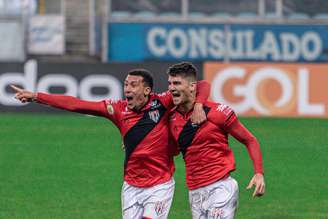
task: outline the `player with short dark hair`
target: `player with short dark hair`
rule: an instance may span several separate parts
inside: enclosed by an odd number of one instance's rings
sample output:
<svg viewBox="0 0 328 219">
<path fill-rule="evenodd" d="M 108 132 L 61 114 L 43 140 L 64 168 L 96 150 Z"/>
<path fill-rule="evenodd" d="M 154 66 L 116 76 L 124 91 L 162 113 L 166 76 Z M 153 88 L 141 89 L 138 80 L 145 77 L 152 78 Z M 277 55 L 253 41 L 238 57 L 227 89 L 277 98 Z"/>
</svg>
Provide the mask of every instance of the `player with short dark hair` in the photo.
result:
<svg viewBox="0 0 328 219">
<path fill-rule="evenodd" d="M 182 63 L 171 66 L 168 72 L 169 91 L 172 93 L 173 101 L 176 106 L 170 113 L 170 130 L 184 158 L 186 169 L 186 179 L 189 192 L 189 198 L 192 214 L 194 219 L 217 218 L 222 218 L 229 219 L 233 218 L 237 207 L 238 193 L 238 184 L 229 174 L 235 170 L 235 163 L 233 154 L 228 144 L 228 135 L 231 135 L 246 146 L 249 154 L 253 162 L 254 170 L 254 175 L 247 188 L 250 188 L 255 185 L 253 196 L 260 196 L 264 194 L 265 190 L 262 161 L 262 157 L 259 144 L 255 137 L 243 126 L 231 108 L 223 104 L 207 101 L 204 105 L 204 109 L 207 115 L 207 121 L 200 125 L 193 124 L 190 118 L 195 102 L 196 82 L 195 67 L 189 63 Z"/>
<path fill-rule="evenodd" d="M 143 83 L 144 81 L 145 85 L 151 88 L 152 91 L 153 87 L 153 77 L 152 75 L 148 70 L 144 69 L 133 69 L 128 72 L 128 75 L 141 76 L 143 79 Z"/>
<path fill-rule="evenodd" d="M 178 76 L 178 75 L 184 78 L 188 78 L 192 81 L 196 81 L 197 79 L 197 71 L 195 66 L 188 62 L 183 62 L 174 65 L 170 67 L 169 66 L 168 73 L 171 76 Z"/>
<path fill-rule="evenodd" d="M 129 72 L 124 82 L 124 94 L 126 98 L 121 100 L 86 101 L 73 97 L 61 95 L 55 95 L 43 93 L 34 93 L 12 86 L 16 93 L 16 98 L 23 102 L 29 102 L 34 101 L 41 104 L 45 104 L 54 107 L 80 113 L 104 117 L 112 121 L 118 128 L 123 138 L 125 149 L 124 176 L 124 184 L 122 190 L 122 210 L 123 218 L 129 219 L 152 218 L 167 218 L 173 197 L 175 183 L 173 177 L 174 168 L 173 157 L 175 152 L 171 146 L 169 139 L 168 120 L 168 116 L 169 112 L 174 106 L 170 92 L 165 92 L 161 94 L 152 93 L 153 79 L 149 71 L 142 69 L 135 69 Z M 198 123 L 207 118 L 206 117 L 201 103 L 205 102 L 209 94 L 209 84 L 204 81 L 199 83 L 199 94 L 198 99 L 200 103 L 196 107 L 195 122 Z"/>
</svg>

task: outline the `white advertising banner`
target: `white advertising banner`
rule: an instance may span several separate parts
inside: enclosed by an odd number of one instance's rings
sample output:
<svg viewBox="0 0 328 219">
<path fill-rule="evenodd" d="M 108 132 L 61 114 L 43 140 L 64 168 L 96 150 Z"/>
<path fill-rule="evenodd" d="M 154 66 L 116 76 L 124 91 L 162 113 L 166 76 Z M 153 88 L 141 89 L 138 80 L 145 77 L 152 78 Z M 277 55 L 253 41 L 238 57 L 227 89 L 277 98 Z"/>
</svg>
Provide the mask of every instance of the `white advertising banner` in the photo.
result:
<svg viewBox="0 0 328 219">
<path fill-rule="evenodd" d="M 41 15 L 39 16 L 33 16 L 30 20 L 29 31 L 28 50 L 30 54 L 42 54 L 57 55 L 64 54 L 65 50 L 65 25 L 64 16 L 58 15 Z"/>
<path fill-rule="evenodd" d="M 6 20 L 8 21 L 0 21 L 0 61 L 20 61 L 24 60 L 25 56 L 24 47 L 24 40 L 23 27 L 20 21 L 10 21 Z"/>
</svg>

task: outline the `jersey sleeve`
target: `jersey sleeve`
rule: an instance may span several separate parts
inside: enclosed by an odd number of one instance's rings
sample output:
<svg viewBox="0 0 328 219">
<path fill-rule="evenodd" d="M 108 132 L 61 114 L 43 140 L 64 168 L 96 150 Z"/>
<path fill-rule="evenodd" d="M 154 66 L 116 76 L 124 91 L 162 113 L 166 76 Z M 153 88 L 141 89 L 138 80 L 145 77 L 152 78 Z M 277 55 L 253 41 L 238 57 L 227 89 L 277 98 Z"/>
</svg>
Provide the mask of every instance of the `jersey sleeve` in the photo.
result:
<svg viewBox="0 0 328 219">
<path fill-rule="evenodd" d="M 59 95 L 42 93 L 37 93 L 37 102 L 43 104 L 68 111 L 91 115 L 105 117 L 111 120 L 114 124 L 118 126 L 119 120 L 123 106 L 122 101 L 109 100 L 95 101 L 87 101 L 79 99 L 75 97 L 63 95 Z"/>
<path fill-rule="evenodd" d="M 241 124 L 234 111 L 228 106 L 223 104 L 220 104 L 216 106 L 214 117 L 212 115 L 212 120 L 221 128 L 227 133 L 231 135 L 235 138 L 240 142 L 246 146 L 248 153 L 250 157 L 253 162 L 254 173 L 263 173 L 263 167 L 262 156 L 259 143 L 252 133 Z"/>
<path fill-rule="evenodd" d="M 220 105 L 215 106 L 214 111 L 214 116 L 211 117 L 211 120 L 217 125 L 225 131 L 228 132 L 228 131 L 230 127 L 237 119 L 237 117 L 234 111 L 228 106 L 223 104 L 218 104 Z"/>
<path fill-rule="evenodd" d="M 200 80 L 202 81 L 198 81 L 197 84 L 196 101 L 197 103 L 201 103 L 203 104 L 207 101 L 210 94 L 210 90 L 211 88 L 210 84 L 206 81 L 204 80 Z"/>
<path fill-rule="evenodd" d="M 36 101 L 39 103 L 51 106 L 57 108 L 69 111 L 76 112 L 84 114 L 89 114 L 91 115 L 107 117 L 108 115 L 108 111 L 107 113 L 105 101 L 85 101 L 72 96 L 60 95 L 41 93 L 37 93 L 37 97 Z"/>
<path fill-rule="evenodd" d="M 122 117 L 122 113 L 125 107 L 125 106 L 122 101 L 123 100 L 115 100 L 109 99 L 104 101 L 106 108 L 107 112 L 107 116 L 106 117 L 112 121 L 115 125 L 119 127 L 120 118 Z"/>
<path fill-rule="evenodd" d="M 97 116 L 105 117 L 109 119 L 117 126 L 119 126 L 119 119 L 121 115 L 123 105 L 122 101 L 109 100 L 95 101 L 87 101 L 79 99 L 75 97 L 63 95 L 59 95 L 42 93 L 37 93 L 37 98 L 36 100 L 38 103 L 48 105 L 57 108 L 69 111 L 83 114 L 87 114 Z"/>
<path fill-rule="evenodd" d="M 253 162 L 254 174 L 259 173 L 263 174 L 264 173 L 263 169 L 263 165 L 262 156 L 259 143 L 252 133 L 246 128 L 243 126 L 241 122 L 237 119 L 230 125 L 229 130 L 228 130 L 231 135 L 246 146 L 248 153 L 250 157 Z"/>
<path fill-rule="evenodd" d="M 168 109 L 172 109 L 174 106 L 173 102 L 172 95 L 169 91 L 165 91 L 165 92 L 159 94 L 155 94 L 160 100 L 164 106 Z"/>
</svg>

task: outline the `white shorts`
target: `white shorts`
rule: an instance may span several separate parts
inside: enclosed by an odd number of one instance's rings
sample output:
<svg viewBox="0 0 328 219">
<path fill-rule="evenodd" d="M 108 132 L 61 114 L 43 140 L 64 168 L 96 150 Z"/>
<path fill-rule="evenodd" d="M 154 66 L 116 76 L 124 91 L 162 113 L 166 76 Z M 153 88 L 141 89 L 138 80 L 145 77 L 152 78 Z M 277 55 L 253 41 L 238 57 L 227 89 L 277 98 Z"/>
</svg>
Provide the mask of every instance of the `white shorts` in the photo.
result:
<svg viewBox="0 0 328 219">
<path fill-rule="evenodd" d="M 174 193 L 175 183 L 173 177 L 171 180 L 165 183 L 161 184 L 148 188 L 141 188 L 132 186 L 125 182 L 123 183 L 121 198 L 122 196 L 122 211 L 123 219 L 139 219 L 143 218 L 156 219 L 167 219 L 168 215 L 172 202 Z"/>
<path fill-rule="evenodd" d="M 229 176 L 228 178 L 221 180 L 207 186 L 192 190 L 189 191 L 189 200 L 193 219 L 233 219 L 235 212 L 237 208 L 238 198 L 238 184 L 236 180 Z"/>
</svg>

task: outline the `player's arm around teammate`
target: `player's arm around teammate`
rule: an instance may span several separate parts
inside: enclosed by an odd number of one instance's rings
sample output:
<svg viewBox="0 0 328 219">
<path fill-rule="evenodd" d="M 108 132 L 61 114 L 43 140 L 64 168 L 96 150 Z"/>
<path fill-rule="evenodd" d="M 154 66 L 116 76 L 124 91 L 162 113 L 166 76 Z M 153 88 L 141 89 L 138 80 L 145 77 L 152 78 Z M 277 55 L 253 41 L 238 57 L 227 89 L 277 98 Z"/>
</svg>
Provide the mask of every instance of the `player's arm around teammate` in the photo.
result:
<svg viewBox="0 0 328 219">
<path fill-rule="evenodd" d="M 120 130 L 127 150 L 125 150 L 126 155 L 124 171 L 124 185 L 122 189 L 122 213 L 124 219 L 139 219 L 143 218 L 164 219 L 167 217 L 173 197 L 174 185 L 174 181 L 172 177 L 174 169 L 172 154 L 168 148 L 168 129 L 167 124 L 168 110 L 173 106 L 171 92 L 164 95 L 151 94 L 152 88 L 152 79 L 146 70 L 136 70 L 129 73 L 124 83 L 124 93 L 127 100 L 115 101 L 110 100 L 98 101 L 87 101 L 81 100 L 75 97 L 42 93 L 35 93 L 12 86 L 12 88 L 16 93 L 16 98 L 24 103 L 34 101 L 38 103 L 49 105 L 53 107 L 80 113 L 106 117 L 112 121 Z M 199 123 L 207 119 L 200 104 L 205 101 L 209 95 L 209 86 L 207 82 L 199 82 L 201 91 L 199 97 L 199 104 L 195 104 L 195 123 Z M 145 129 L 148 133 L 144 137 L 140 137 Z M 145 77 L 150 79 L 146 84 Z M 149 128 L 149 123 L 153 123 L 153 126 Z"/>
<path fill-rule="evenodd" d="M 32 92 L 18 87 L 14 85 L 9 86 L 14 90 L 15 94 L 15 98 L 23 103 L 32 102 L 36 102 L 49 105 L 53 107 L 79 113 L 100 116 L 108 117 L 108 111 L 111 112 L 105 105 L 104 101 L 86 101 L 75 97 L 63 95 L 59 95 L 42 93 Z M 197 82 L 198 87 L 196 97 L 196 103 L 194 106 L 194 110 L 192 114 L 191 119 L 194 124 L 200 124 L 206 120 L 206 116 L 203 107 L 203 103 L 208 99 L 210 91 L 210 84 L 204 80 Z M 166 101 L 169 108 L 173 108 L 173 105 L 171 93 L 167 92 L 164 102 Z M 140 108 L 143 107 L 135 103 L 132 107 L 136 107 Z M 51 102 L 48 100 L 51 99 Z"/>
<path fill-rule="evenodd" d="M 254 136 L 239 122 L 237 117 L 231 108 L 223 104 L 208 101 L 203 105 L 207 115 L 207 121 L 200 125 L 195 125 L 191 123 L 190 116 L 195 100 L 195 84 L 197 71 L 191 63 L 179 63 L 171 67 L 168 72 L 169 78 L 169 89 L 173 96 L 173 101 L 176 106 L 170 115 L 170 127 L 171 133 L 179 147 L 184 159 L 186 166 L 186 180 L 189 192 L 189 198 L 193 219 L 207 219 L 218 218 L 233 219 L 236 210 L 238 199 L 238 183 L 229 174 L 235 170 L 235 163 L 233 154 L 228 142 L 228 135 L 230 134 L 244 144 L 245 144 L 253 161 L 255 174 L 248 187 L 255 186 L 254 196 L 260 196 L 264 194 L 265 187 L 263 174 L 262 161 L 262 157 L 258 143 Z"/>
</svg>

